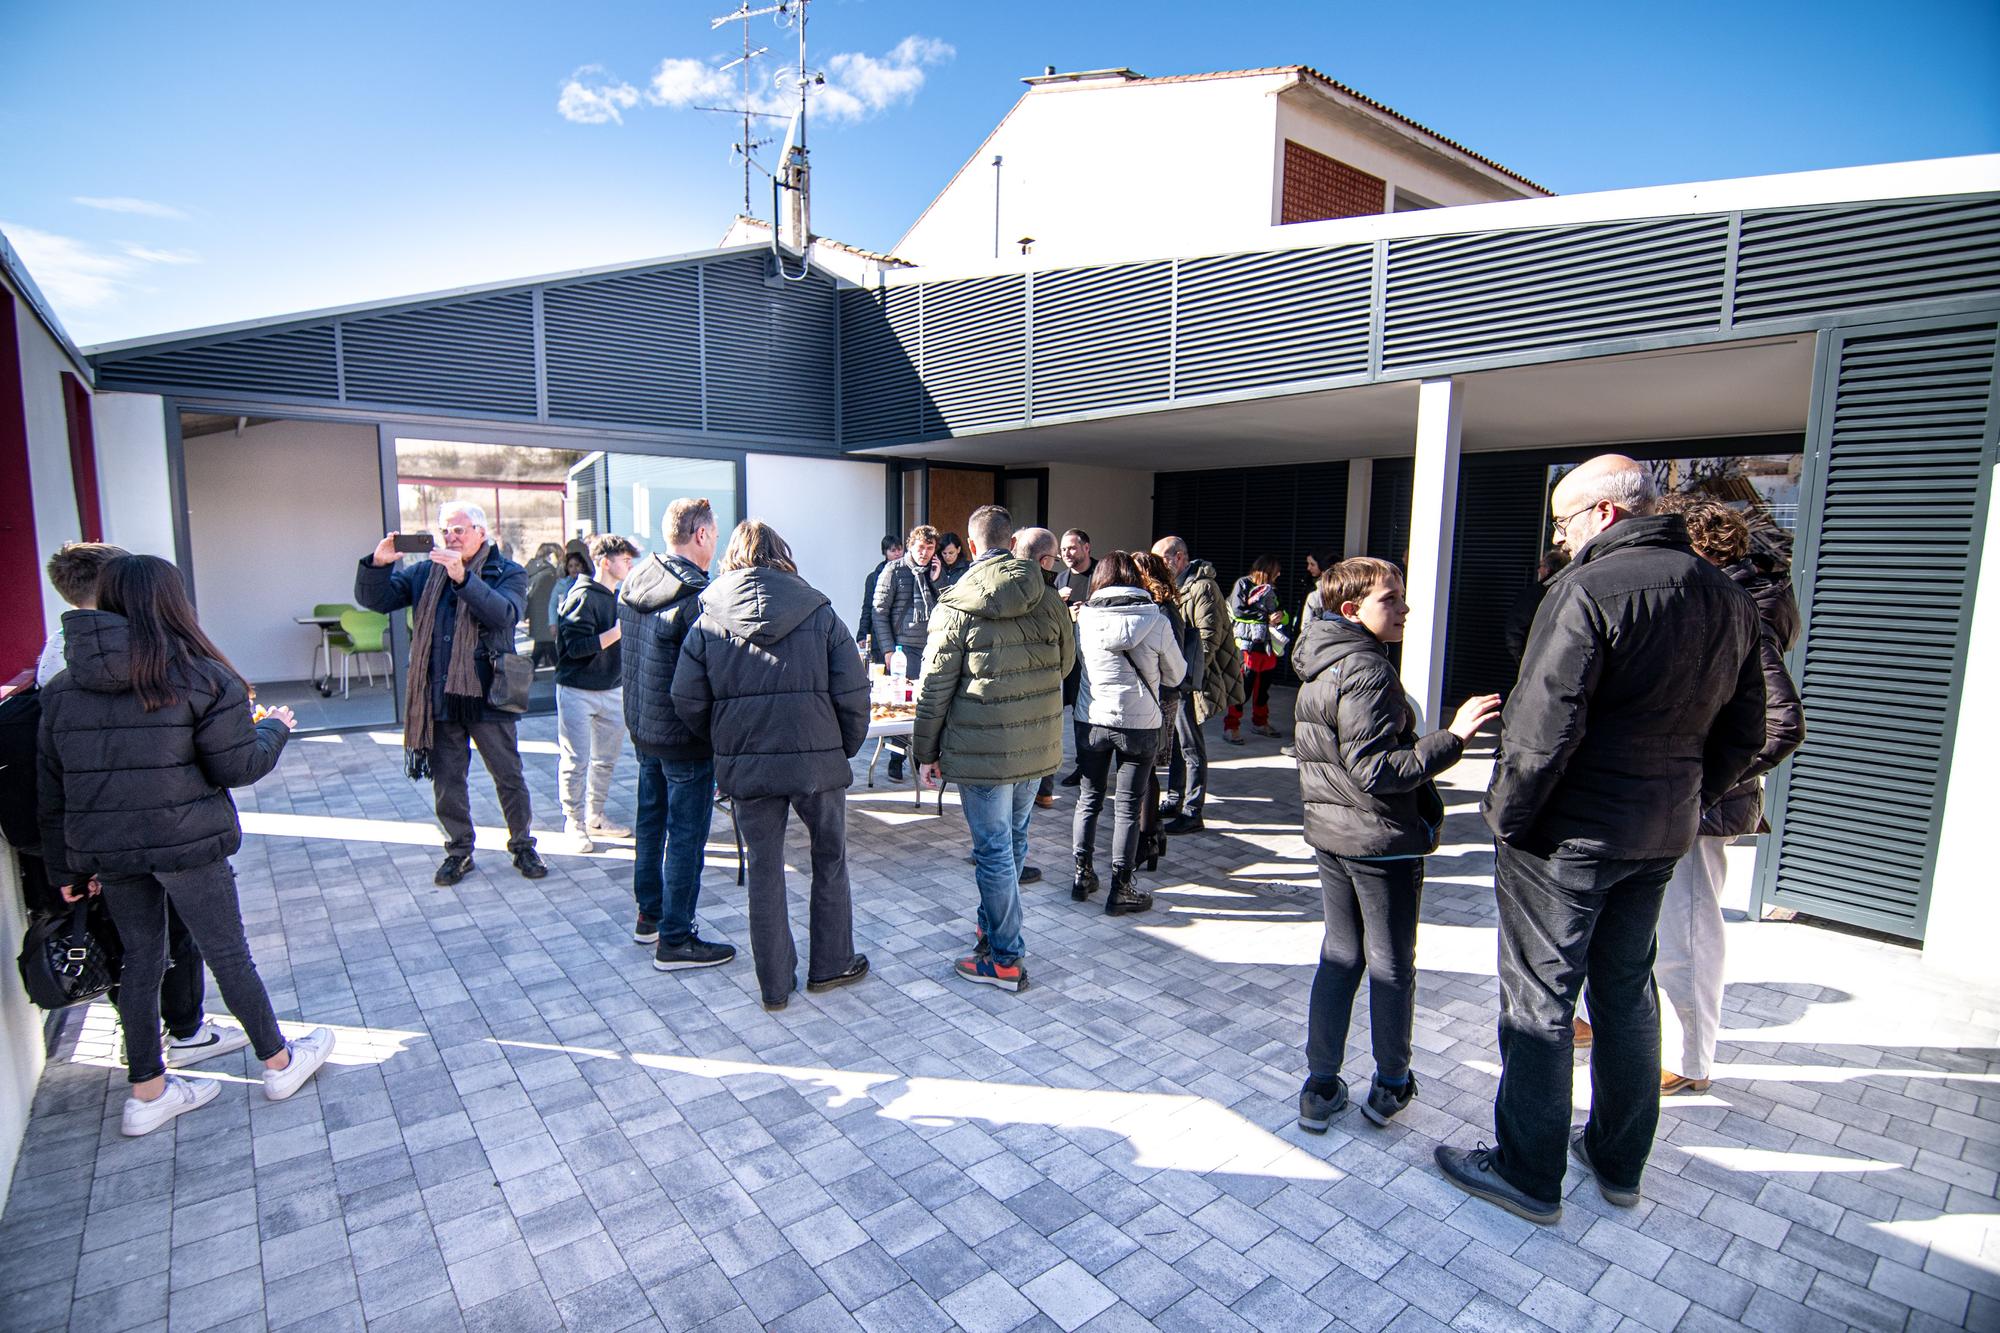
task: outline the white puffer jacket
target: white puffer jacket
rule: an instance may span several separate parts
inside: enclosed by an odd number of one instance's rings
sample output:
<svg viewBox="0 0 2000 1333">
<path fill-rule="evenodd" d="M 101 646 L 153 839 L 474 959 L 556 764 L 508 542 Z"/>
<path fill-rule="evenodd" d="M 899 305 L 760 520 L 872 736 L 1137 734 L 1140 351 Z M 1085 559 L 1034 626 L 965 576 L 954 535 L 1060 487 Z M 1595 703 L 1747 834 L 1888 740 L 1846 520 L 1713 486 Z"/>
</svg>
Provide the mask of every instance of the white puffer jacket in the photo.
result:
<svg viewBox="0 0 2000 1333">
<path fill-rule="evenodd" d="M 1186 663 L 1169 621 L 1143 589 L 1115 585 L 1099 590 L 1080 611 L 1077 623 L 1077 644 L 1082 673 L 1074 712 L 1079 723 L 1144 731 L 1158 729 L 1165 721 L 1158 702 L 1160 689 L 1178 684 L 1185 675 Z"/>
</svg>

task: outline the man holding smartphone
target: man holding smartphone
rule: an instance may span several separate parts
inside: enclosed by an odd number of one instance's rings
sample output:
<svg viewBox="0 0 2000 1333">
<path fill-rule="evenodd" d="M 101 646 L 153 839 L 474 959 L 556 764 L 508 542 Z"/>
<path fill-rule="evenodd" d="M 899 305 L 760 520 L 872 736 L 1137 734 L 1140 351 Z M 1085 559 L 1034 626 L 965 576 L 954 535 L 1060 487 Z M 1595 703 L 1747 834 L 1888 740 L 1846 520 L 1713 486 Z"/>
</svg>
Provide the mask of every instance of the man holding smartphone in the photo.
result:
<svg viewBox="0 0 2000 1333">
<path fill-rule="evenodd" d="M 441 544 L 430 542 L 428 534 L 389 533 L 360 563 L 355 584 L 356 602 L 382 614 L 413 607 L 410 661 L 406 672 L 405 735 L 406 767 L 410 778 L 431 778 L 437 817 L 446 835 L 446 855 L 433 880 L 441 888 L 457 884 L 473 867 L 474 830 L 469 803 L 470 748 L 475 745 L 495 784 L 509 830 L 508 848 L 521 875 L 535 880 L 547 874 L 531 832 L 532 808 L 518 750 L 515 715 L 487 704 L 497 658 L 513 651 L 515 630 L 526 608 L 527 572 L 489 541 L 486 516 L 478 505 L 452 503 L 440 511 Z M 425 559 L 397 565 L 398 553 L 424 554 Z"/>
</svg>

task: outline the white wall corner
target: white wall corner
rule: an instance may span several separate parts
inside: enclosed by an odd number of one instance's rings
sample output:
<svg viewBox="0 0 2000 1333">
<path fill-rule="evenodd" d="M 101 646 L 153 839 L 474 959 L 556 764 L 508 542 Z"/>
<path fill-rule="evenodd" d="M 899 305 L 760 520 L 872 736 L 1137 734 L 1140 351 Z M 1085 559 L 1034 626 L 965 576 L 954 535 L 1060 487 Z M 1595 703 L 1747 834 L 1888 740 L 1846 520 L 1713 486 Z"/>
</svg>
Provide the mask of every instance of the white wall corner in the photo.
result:
<svg viewBox="0 0 2000 1333">
<path fill-rule="evenodd" d="M 1447 379 L 1424 380 L 1420 386 L 1406 590 L 1410 607 L 1403 644 L 1402 675 L 1406 690 L 1417 700 L 1426 727 L 1439 726 L 1442 704 L 1452 554 L 1463 419 L 1464 382 Z"/>
</svg>

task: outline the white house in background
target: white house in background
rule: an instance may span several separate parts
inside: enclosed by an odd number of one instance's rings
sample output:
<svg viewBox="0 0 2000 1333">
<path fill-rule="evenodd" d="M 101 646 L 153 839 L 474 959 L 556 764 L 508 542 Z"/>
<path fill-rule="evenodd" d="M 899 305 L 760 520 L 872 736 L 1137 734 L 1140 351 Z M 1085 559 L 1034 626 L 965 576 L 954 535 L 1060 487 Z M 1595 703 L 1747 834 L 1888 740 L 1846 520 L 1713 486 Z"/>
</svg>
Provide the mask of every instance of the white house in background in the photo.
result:
<svg viewBox="0 0 2000 1333">
<path fill-rule="evenodd" d="M 1029 89 L 891 250 L 900 259 L 922 266 L 956 265 L 1018 252 L 1028 239 L 1040 263 L 1116 257 L 1142 236 L 1145 244 L 1197 252 L 1225 235 L 1238 243 L 1248 230 L 1298 222 L 1543 197 L 1553 192 L 1305 65 L 1149 78 L 1125 69 L 1046 74 L 1023 79 Z"/>
</svg>

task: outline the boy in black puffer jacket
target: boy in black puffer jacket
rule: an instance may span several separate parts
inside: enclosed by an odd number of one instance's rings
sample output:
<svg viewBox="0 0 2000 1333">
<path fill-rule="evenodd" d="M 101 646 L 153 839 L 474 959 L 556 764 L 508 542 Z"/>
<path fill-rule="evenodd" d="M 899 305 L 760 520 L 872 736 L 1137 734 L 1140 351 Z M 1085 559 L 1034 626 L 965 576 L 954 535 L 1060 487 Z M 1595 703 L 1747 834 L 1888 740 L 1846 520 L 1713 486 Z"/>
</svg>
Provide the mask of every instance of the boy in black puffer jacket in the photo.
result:
<svg viewBox="0 0 2000 1333">
<path fill-rule="evenodd" d="M 1477 696 L 1463 703 L 1450 727 L 1419 738 L 1401 680 L 1383 645 L 1401 641 L 1407 612 L 1401 575 L 1393 564 L 1365 557 L 1345 560 L 1321 574 L 1322 616 L 1308 625 L 1294 661 L 1303 682 L 1294 715 L 1306 838 L 1316 851 L 1324 903 L 1325 938 L 1311 993 L 1308 1027 L 1308 1079 L 1300 1095 L 1299 1124 L 1320 1133 L 1349 1100 L 1340 1072 L 1354 999 L 1364 968 L 1370 979 L 1372 1037 L 1377 1072 L 1362 1111 L 1377 1125 L 1385 1124 L 1418 1094 L 1410 1068 L 1415 983 L 1414 950 L 1425 858 L 1439 843 L 1445 808 L 1432 780 L 1457 762 L 1467 739 L 1500 711 L 1498 695 Z"/>
</svg>

